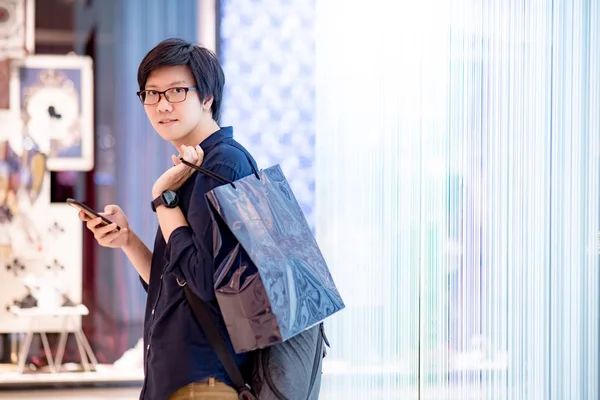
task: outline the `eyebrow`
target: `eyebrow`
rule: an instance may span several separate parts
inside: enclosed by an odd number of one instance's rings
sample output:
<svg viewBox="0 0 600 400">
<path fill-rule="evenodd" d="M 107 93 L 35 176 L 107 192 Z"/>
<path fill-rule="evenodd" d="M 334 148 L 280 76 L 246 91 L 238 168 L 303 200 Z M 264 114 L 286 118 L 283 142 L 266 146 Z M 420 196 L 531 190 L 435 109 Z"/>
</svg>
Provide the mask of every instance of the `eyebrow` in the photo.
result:
<svg viewBox="0 0 600 400">
<path fill-rule="evenodd" d="M 184 80 L 180 80 L 178 81 L 172 82 L 166 87 L 171 88 L 175 86 L 175 85 L 186 84 L 188 83 Z M 146 84 L 145 89 L 153 88 L 157 88 L 157 86 L 155 85 L 147 85 Z"/>
</svg>

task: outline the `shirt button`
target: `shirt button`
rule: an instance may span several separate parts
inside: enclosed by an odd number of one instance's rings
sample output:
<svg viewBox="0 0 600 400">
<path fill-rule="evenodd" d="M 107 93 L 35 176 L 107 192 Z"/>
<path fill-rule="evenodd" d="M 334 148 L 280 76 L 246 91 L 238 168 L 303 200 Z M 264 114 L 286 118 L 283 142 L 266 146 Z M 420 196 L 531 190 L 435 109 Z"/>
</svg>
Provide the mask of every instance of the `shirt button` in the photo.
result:
<svg viewBox="0 0 600 400">
<path fill-rule="evenodd" d="M 155 313 L 155 309 L 152 309 L 151 313 L 154 314 Z"/>
<path fill-rule="evenodd" d="M 147 348 L 148 351 L 150 347 L 150 346 L 148 343 Z"/>
<path fill-rule="evenodd" d="M 162 281 L 163 277 L 163 274 L 161 274 L 160 278 Z"/>
</svg>

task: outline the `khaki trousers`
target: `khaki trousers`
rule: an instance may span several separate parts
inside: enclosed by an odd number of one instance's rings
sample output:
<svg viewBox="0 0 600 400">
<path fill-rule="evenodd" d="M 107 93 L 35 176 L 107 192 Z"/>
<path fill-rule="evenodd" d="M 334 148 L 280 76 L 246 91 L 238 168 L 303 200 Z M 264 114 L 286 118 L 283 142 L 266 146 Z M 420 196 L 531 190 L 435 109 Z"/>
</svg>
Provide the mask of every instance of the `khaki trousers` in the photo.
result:
<svg viewBox="0 0 600 400">
<path fill-rule="evenodd" d="M 205 382 L 193 383 L 186 386 L 180 389 L 170 396 L 168 400 L 238 400 L 238 394 L 233 388 L 213 378 L 209 378 L 209 380 Z"/>
</svg>

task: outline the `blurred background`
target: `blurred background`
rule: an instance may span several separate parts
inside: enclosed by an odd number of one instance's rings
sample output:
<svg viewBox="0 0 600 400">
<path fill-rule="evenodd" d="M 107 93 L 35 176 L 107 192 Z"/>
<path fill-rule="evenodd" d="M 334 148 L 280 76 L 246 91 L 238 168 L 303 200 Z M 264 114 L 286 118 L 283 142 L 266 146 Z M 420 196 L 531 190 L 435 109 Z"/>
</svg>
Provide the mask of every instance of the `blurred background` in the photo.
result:
<svg viewBox="0 0 600 400">
<path fill-rule="evenodd" d="M 141 339 L 146 295 L 123 252 L 99 247 L 65 201 L 71 196 L 99 210 L 112 203 L 120 204 L 137 234 L 151 247 L 157 224 L 149 208 L 151 185 L 171 163 L 172 148 L 152 130 L 137 96 L 136 70 L 145 53 L 166 37 L 180 37 L 213 48 L 223 64 L 226 82 L 220 126 L 234 126 L 236 138 L 253 153 L 262 169 L 280 163 L 313 230 L 347 307 L 325 322 L 332 347 L 325 361 L 321 399 L 599 399 L 600 351 L 599 197 L 600 161 L 600 0 L 370 0 L 0 0 L 0 398 L 137 399 L 143 376 Z"/>
</svg>

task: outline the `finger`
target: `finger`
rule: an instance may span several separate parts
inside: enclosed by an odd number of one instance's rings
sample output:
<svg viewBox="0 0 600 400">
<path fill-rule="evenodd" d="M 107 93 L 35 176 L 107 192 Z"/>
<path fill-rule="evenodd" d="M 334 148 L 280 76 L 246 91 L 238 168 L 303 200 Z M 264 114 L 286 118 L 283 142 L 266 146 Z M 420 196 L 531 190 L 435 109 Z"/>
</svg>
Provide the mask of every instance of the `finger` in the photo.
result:
<svg viewBox="0 0 600 400">
<path fill-rule="evenodd" d="M 96 227 L 102 223 L 102 219 L 103 218 L 98 217 L 88 220 L 86 224 L 87 228 L 93 231 L 97 228 Z"/>
<path fill-rule="evenodd" d="M 113 243 L 127 233 L 127 229 L 122 229 L 109 234 L 105 237 L 105 240 L 108 245 L 114 244 Z"/>
<path fill-rule="evenodd" d="M 103 226 L 100 227 L 96 229 L 95 234 L 101 237 L 102 237 L 113 231 L 117 229 L 117 224 L 115 223 L 111 223 L 111 224 Z"/>
<path fill-rule="evenodd" d="M 90 220 L 91 218 L 86 214 L 82 211 L 79 211 L 78 214 L 79 219 L 84 222 L 86 222 Z"/>
<path fill-rule="evenodd" d="M 123 232 L 123 230 L 118 230 L 120 231 L 112 231 L 97 239 L 99 243 L 100 244 L 104 246 L 109 246 L 115 242 L 122 236 Z"/>
<path fill-rule="evenodd" d="M 195 147 L 195 151 L 198 158 L 197 159 L 197 164 L 195 165 L 199 165 L 202 164 L 204 154 L 203 150 L 200 145 L 198 145 Z"/>
<path fill-rule="evenodd" d="M 179 158 L 180 162 L 180 164 L 184 161 L 188 163 L 190 163 L 194 164 L 196 162 L 188 155 L 184 155 Z"/>
<path fill-rule="evenodd" d="M 188 162 L 193 163 L 195 162 L 193 154 L 191 147 L 187 146 L 185 152 L 185 158 Z"/>
<path fill-rule="evenodd" d="M 177 156 L 173 155 L 170 157 L 172 157 L 173 165 L 175 166 L 181 163 L 181 161 Z"/>
<path fill-rule="evenodd" d="M 121 210 L 118 206 L 114 205 L 108 205 L 104 207 L 104 212 L 99 214 L 106 216 L 114 215 L 121 211 Z"/>
</svg>

